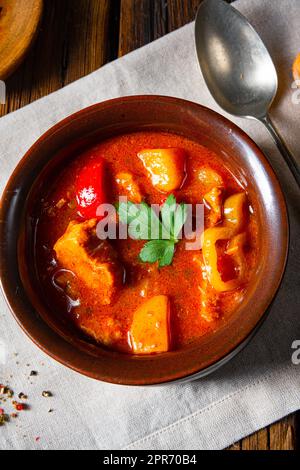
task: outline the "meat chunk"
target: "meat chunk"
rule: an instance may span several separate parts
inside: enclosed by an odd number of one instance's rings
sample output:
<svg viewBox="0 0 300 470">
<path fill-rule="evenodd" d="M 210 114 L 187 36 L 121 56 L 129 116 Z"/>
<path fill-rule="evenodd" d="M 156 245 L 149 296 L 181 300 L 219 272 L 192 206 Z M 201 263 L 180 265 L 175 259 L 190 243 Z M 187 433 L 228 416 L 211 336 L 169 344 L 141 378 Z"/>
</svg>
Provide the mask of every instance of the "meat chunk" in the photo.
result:
<svg viewBox="0 0 300 470">
<path fill-rule="evenodd" d="M 208 323 L 218 319 L 221 314 L 220 304 L 220 300 L 218 295 L 206 282 L 206 286 L 202 289 L 202 287 L 200 291 L 202 295 L 201 298 L 201 306 L 200 313 L 203 319 L 205 319 Z"/>
<path fill-rule="evenodd" d="M 200 312 L 201 317 L 207 321 L 207 322 L 211 322 L 218 319 L 221 316 L 220 298 L 219 294 L 212 288 L 208 280 L 206 270 L 201 254 L 196 254 L 193 259 L 193 260 L 199 267 L 201 271 L 200 283 L 198 287 L 201 295 Z"/>
<path fill-rule="evenodd" d="M 185 151 L 179 148 L 169 148 L 167 149 L 147 149 L 138 153 L 138 155 L 148 173 L 154 187 L 161 191 L 168 193 L 176 189 L 180 188 L 185 178 L 185 166 L 186 156 Z"/>
<path fill-rule="evenodd" d="M 144 302 L 134 313 L 133 320 L 129 334 L 129 336 L 133 351 L 136 354 L 147 354 L 152 353 L 165 352 L 169 350 L 170 344 L 169 324 L 170 304 L 168 297 L 164 295 L 157 295 Z"/>
<path fill-rule="evenodd" d="M 112 346 L 120 340 L 122 334 L 121 325 L 117 320 L 108 316 L 101 318 L 101 321 L 99 323 L 99 319 L 97 316 L 93 316 L 90 318 L 85 320 L 85 323 L 81 325 L 82 330 L 87 334 L 92 337 L 97 341 L 107 346 Z"/>
<path fill-rule="evenodd" d="M 96 219 L 92 219 L 79 224 L 75 221 L 70 222 L 63 236 L 54 244 L 54 249 L 58 261 L 64 268 L 73 272 L 81 282 L 83 282 L 88 288 L 97 292 L 100 304 L 110 304 L 118 288 L 122 283 L 123 270 L 117 259 L 116 253 L 107 240 L 99 240 L 96 236 Z"/>
<path fill-rule="evenodd" d="M 127 172 L 121 172 L 117 174 L 115 179 L 118 185 L 124 192 L 124 196 L 127 196 L 131 202 L 139 204 L 142 200 L 142 195 L 139 186 L 135 180 L 132 174 Z"/>
<path fill-rule="evenodd" d="M 208 207 L 210 210 L 208 218 L 209 224 L 209 226 L 213 226 L 217 224 L 222 218 L 222 196 L 223 192 L 222 188 L 218 187 L 213 187 L 209 192 L 205 194 L 204 198 L 204 202 Z"/>
</svg>

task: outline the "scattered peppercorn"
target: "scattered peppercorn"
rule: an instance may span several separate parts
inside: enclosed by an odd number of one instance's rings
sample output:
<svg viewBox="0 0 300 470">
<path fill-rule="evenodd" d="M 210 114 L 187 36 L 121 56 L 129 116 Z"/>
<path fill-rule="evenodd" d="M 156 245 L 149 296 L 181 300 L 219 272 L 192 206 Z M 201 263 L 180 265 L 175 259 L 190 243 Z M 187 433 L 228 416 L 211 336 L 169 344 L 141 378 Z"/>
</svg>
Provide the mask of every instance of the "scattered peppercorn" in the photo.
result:
<svg viewBox="0 0 300 470">
<path fill-rule="evenodd" d="M 19 392 L 18 398 L 21 399 L 26 400 L 28 398 L 27 395 L 25 395 L 22 391 L 20 394 Z"/>
<path fill-rule="evenodd" d="M 13 395 L 14 394 L 12 390 L 6 386 L 5 386 L 1 384 L 0 387 L 0 394 L 4 395 L 9 398 L 11 398 Z M 2 400 L 5 401 L 5 399 Z"/>
<path fill-rule="evenodd" d="M 5 414 L 1 414 L 3 415 L 0 415 L 0 426 L 4 425 L 5 423 L 5 422 L 9 421 L 9 417 Z"/>
<path fill-rule="evenodd" d="M 34 376 L 38 375 L 37 371 L 32 370 L 30 373 L 30 376 Z"/>
<path fill-rule="evenodd" d="M 49 391 L 43 391 L 42 394 L 43 397 L 52 397 L 52 393 Z"/>
</svg>

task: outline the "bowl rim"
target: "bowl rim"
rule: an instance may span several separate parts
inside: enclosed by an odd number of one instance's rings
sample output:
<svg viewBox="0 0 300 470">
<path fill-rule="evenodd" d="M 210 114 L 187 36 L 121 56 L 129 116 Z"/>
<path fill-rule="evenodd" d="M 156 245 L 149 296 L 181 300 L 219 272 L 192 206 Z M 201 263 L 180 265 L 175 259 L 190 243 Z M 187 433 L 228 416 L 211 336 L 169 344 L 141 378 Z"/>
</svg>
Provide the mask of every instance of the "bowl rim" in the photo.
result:
<svg viewBox="0 0 300 470">
<path fill-rule="evenodd" d="M 289 248 L 289 224 L 288 213 L 285 198 L 279 181 L 266 157 L 254 141 L 241 129 L 228 119 L 213 110 L 197 103 L 175 97 L 156 95 L 132 95 L 108 100 L 86 107 L 62 119 L 40 136 L 27 151 L 18 163 L 10 177 L 1 196 L 0 207 L 0 285 L 5 299 L 15 319 L 27 336 L 45 353 L 62 364 L 82 374 L 98 380 L 125 385 L 146 385 L 167 384 L 171 382 L 180 382 L 204 376 L 213 371 L 240 352 L 258 330 L 269 314 L 270 307 L 280 287 L 286 267 Z M 231 348 L 223 356 L 202 368 L 195 367 L 185 373 L 170 375 L 166 379 L 144 378 L 132 380 L 125 377 L 112 377 L 76 366 L 71 359 L 66 359 L 53 351 L 53 347 L 42 343 L 33 329 L 26 328 L 18 312 L 18 299 L 14 297 L 14 288 L 5 280 L 5 265 L 4 261 L 5 248 L 1 240 L 6 222 L 4 216 L 5 210 L 10 201 L 5 199 L 5 195 L 10 192 L 10 188 L 22 169 L 24 164 L 41 144 L 58 132 L 63 130 L 73 119 L 84 118 L 87 114 L 103 110 L 111 106 L 129 102 L 136 103 L 143 101 L 148 101 L 152 102 L 157 100 L 170 104 L 186 106 L 212 117 L 231 130 L 253 151 L 265 170 L 279 202 L 283 223 L 281 227 L 281 236 L 285 243 L 281 248 L 281 258 L 280 269 L 277 268 L 278 274 L 271 293 L 269 293 L 267 305 L 256 324 Z M 67 348 L 77 348 L 73 344 L 69 343 L 40 318 L 43 325 L 47 330 L 46 334 L 50 337 L 50 342 L 59 339 L 67 344 Z M 143 359 L 151 359 L 144 356 Z M 116 357 L 120 356 L 117 352 Z"/>
</svg>

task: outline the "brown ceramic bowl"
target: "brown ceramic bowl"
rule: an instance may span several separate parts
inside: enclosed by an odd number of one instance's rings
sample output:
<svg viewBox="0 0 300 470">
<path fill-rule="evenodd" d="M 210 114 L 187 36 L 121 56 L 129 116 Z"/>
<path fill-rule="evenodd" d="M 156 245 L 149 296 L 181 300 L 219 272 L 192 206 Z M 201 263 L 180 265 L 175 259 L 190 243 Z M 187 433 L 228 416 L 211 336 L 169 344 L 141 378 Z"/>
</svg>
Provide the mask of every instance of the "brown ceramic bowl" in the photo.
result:
<svg viewBox="0 0 300 470">
<path fill-rule="evenodd" d="M 188 380 L 206 375 L 222 365 L 239 352 L 250 339 L 265 317 L 278 289 L 285 269 L 288 247 L 288 222 L 285 202 L 278 181 L 261 151 L 247 135 L 232 123 L 216 113 L 200 105 L 174 98 L 155 96 L 135 96 L 112 100 L 89 107 L 67 118 L 46 132 L 31 148 L 20 162 L 10 179 L 2 197 L 0 213 L 0 249 L 2 286 L 9 305 L 18 323 L 32 340 L 50 356 L 76 371 L 96 379 L 120 384 L 141 385 L 166 383 L 177 380 Z M 47 184 L 47 176 L 60 165 L 66 165 L 69 158 L 95 141 L 106 138 L 114 134 L 139 130 L 146 128 L 164 130 L 182 134 L 207 146 L 223 156 L 225 164 L 234 170 L 241 180 L 247 181 L 247 190 L 251 199 L 257 199 L 260 224 L 260 256 L 256 274 L 249 285 L 245 299 L 239 308 L 219 330 L 200 339 L 184 349 L 146 357 L 128 355 L 110 351 L 90 342 L 69 324 L 63 320 L 51 310 L 51 303 L 42 297 L 32 266 L 28 236 L 30 232 L 30 215 L 41 184 Z"/>
</svg>

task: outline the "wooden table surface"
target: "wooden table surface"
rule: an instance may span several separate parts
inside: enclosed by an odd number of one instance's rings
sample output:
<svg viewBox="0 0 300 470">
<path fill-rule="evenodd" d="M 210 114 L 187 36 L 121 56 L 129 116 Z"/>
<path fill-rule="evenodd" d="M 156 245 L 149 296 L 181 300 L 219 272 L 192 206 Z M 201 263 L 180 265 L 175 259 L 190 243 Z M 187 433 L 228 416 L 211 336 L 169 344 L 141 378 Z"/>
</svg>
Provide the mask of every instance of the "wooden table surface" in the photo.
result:
<svg viewBox="0 0 300 470">
<path fill-rule="evenodd" d="M 6 82 L 7 88 L 7 98 L 5 106 L 0 104 L 0 116 L 7 114 L 72 82 L 97 69 L 103 65 L 180 27 L 194 19 L 197 8 L 202 0 L 44 0 L 44 14 L 36 42 L 22 65 Z M 232 446 L 231 450 L 268 449 L 284 450 L 300 448 L 300 413 L 290 416 L 246 438 Z"/>
</svg>

